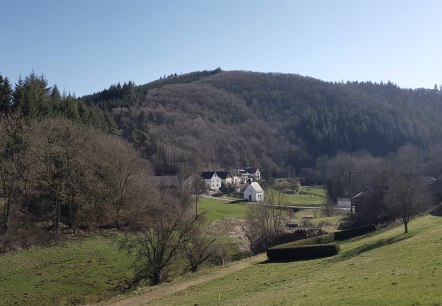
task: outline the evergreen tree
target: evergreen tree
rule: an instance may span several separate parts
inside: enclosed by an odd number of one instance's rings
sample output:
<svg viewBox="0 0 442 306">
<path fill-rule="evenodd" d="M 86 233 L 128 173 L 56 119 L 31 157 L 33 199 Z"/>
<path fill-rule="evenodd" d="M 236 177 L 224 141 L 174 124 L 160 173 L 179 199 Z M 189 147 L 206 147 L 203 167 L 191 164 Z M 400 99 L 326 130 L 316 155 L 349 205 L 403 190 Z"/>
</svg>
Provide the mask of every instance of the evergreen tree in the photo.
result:
<svg viewBox="0 0 442 306">
<path fill-rule="evenodd" d="M 0 75 L 0 114 L 9 114 L 11 111 L 12 95 L 12 91 L 11 86 L 7 77 L 3 78 L 1 74 Z"/>
<path fill-rule="evenodd" d="M 16 86 L 13 96 L 14 104 L 17 112 L 22 116 L 26 118 L 34 118 L 51 115 L 51 109 L 49 103 L 49 90 L 47 82 L 43 76 L 38 76 L 33 72 L 28 76 L 26 77 L 24 81 L 20 79 Z"/>
</svg>

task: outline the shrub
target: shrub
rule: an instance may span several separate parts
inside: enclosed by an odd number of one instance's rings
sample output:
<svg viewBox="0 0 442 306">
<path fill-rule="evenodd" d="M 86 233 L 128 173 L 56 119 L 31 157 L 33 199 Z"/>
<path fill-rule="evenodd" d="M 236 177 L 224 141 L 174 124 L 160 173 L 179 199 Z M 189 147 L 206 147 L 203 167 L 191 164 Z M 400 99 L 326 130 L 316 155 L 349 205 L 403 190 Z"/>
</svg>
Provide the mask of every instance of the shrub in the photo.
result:
<svg viewBox="0 0 442 306">
<path fill-rule="evenodd" d="M 277 247 L 271 248 L 267 251 L 267 255 L 269 259 L 269 261 L 278 262 L 290 261 L 308 259 L 313 259 L 326 257 L 333 256 L 339 253 L 340 249 L 339 245 L 335 243 L 331 243 L 329 244 L 305 245 L 297 246 Z"/>
<path fill-rule="evenodd" d="M 371 232 L 376 230 L 376 229 L 375 225 L 365 225 L 367 226 L 362 226 L 346 230 L 338 231 L 334 233 L 334 239 L 337 241 L 344 240 L 363 235 Z"/>
</svg>

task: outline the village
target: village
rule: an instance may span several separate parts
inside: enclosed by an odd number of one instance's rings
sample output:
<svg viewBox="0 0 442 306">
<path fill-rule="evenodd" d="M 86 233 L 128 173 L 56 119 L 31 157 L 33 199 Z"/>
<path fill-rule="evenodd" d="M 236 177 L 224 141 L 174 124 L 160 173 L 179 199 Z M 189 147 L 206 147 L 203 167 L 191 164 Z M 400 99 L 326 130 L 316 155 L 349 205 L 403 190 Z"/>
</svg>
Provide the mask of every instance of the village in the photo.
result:
<svg viewBox="0 0 442 306">
<path fill-rule="evenodd" d="M 239 169 L 231 172 L 227 171 L 209 171 L 201 173 L 201 177 L 204 181 L 208 193 L 211 194 L 216 193 L 223 189 L 231 190 L 237 193 L 243 193 L 243 199 L 248 201 L 259 202 L 264 202 L 264 191 L 258 182 L 261 180 L 261 174 L 258 168 L 246 168 L 244 169 Z"/>
</svg>

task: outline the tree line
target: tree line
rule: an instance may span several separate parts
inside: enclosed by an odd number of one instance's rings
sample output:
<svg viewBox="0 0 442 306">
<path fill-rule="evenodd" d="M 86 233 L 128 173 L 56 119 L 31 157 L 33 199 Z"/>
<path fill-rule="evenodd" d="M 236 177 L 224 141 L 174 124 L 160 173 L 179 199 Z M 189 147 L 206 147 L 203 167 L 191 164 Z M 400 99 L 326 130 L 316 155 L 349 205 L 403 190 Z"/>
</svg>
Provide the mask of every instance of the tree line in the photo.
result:
<svg viewBox="0 0 442 306">
<path fill-rule="evenodd" d="M 74 95 L 64 92 L 62 94 L 56 85 L 50 87 L 43 75 L 38 76 L 35 72 L 31 72 L 27 77 L 19 79 L 14 88 L 7 77 L 3 77 L 0 73 L 0 114 L 7 115 L 13 115 L 32 120 L 37 119 L 63 117 L 82 124 L 89 125 L 107 132 L 115 132 L 115 126 L 111 118 L 97 106 L 88 106 L 84 103 L 78 100 Z"/>
<path fill-rule="evenodd" d="M 1 227 L 4 235 L 13 237 L 20 229 L 22 224 L 38 224 L 47 229 L 58 231 L 62 225 L 71 229 L 87 228 L 91 226 L 118 226 L 125 223 L 126 214 L 131 204 L 137 203 L 137 197 L 142 196 L 143 180 L 149 175 L 149 167 L 143 163 L 134 149 L 122 139 L 89 127 L 75 123 L 67 119 L 45 119 L 38 121 L 29 121 L 17 116 L 3 116 L 0 121 L 1 132 L 0 139 L 0 164 L 1 194 L 3 198 Z"/>
<path fill-rule="evenodd" d="M 190 163 L 195 168 L 227 168 L 233 165 L 253 165 L 263 169 L 265 176 L 287 176 L 288 172 L 301 174 L 302 169 L 313 168 L 321 158 L 334 156 L 342 151 L 353 153 L 363 151 L 375 156 L 384 156 L 408 143 L 427 149 L 432 144 L 440 141 L 442 133 L 438 118 L 442 115 L 442 93 L 437 89 L 402 89 L 392 83 L 352 82 L 325 82 L 315 79 L 292 74 L 257 73 L 236 71 L 226 72 L 217 70 L 181 76 L 171 76 L 142 86 L 125 85 L 112 87 L 99 93 L 82 98 L 90 105 L 99 105 L 110 112 L 123 136 L 136 146 L 151 163 L 156 174 L 173 173 Z M 132 102 L 111 104 L 113 98 L 120 101 L 127 100 Z M 196 157 L 194 151 L 196 146 L 201 154 Z M 110 102 L 106 106 L 101 106 L 104 100 Z M 132 88 L 130 93 L 124 93 L 128 87 Z"/>
</svg>

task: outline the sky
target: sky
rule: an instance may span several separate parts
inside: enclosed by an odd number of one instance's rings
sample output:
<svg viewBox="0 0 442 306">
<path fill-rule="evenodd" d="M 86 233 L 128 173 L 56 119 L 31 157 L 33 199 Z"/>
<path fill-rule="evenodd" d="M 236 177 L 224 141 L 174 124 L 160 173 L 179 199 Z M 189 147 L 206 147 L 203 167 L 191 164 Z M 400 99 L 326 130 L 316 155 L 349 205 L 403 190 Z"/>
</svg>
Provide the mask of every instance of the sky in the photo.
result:
<svg viewBox="0 0 442 306">
<path fill-rule="evenodd" d="M 9 78 L 13 83 L 33 71 L 44 76 L 51 85 L 56 84 L 63 91 L 74 93 L 79 96 L 96 92 L 119 82 L 133 81 L 137 84 L 143 84 L 173 73 L 179 74 L 199 70 L 214 69 L 293 73 L 314 77 L 327 81 L 390 81 L 404 88 L 431 88 L 442 83 L 442 17 L 442 1 L 436 0 L 302 0 L 156 0 L 0 0 L 0 74 Z"/>
</svg>

